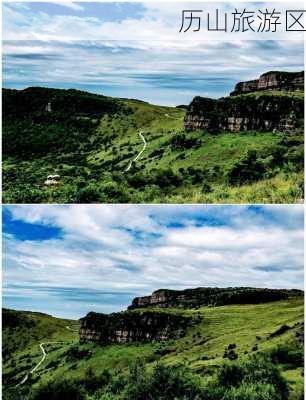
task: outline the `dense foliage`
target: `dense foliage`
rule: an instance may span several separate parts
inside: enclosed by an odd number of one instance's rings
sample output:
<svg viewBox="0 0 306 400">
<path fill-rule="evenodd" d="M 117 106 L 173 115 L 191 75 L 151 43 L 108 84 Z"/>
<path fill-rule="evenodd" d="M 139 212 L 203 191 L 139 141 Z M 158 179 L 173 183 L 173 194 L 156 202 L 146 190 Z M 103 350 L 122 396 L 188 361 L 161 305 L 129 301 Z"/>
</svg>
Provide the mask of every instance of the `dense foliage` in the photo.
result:
<svg viewBox="0 0 306 400">
<path fill-rule="evenodd" d="M 34 87 L 22 91 L 3 89 L 3 154 L 8 155 L 13 155 L 19 158 L 25 158 L 53 153 L 59 150 L 66 152 L 76 152 L 91 145 L 90 136 L 97 126 L 100 118 L 105 114 L 114 114 L 119 108 L 116 101 L 107 97 L 74 90 L 62 90 Z M 51 112 L 45 110 L 49 103 L 51 107 Z"/>
<path fill-rule="evenodd" d="M 84 378 L 69 380 L 64 378 L 53 382 L 49 381 L 32 390 L 25 398 L 31 400 L 81 400 L 85 399 L 98 400 L 208 400 L 288 400 L 288 387 L 286 382 L 282 377 L 278 368 L 266 355 L 255 355 L 242 362 L 234 362 L 224 363 L 210 381 L 205 381 L 200 375 L 181 365 L 173 366 L 167 366 L 161 363 L 157 363 L 152 370 L 147 368 L 140 360 L 130 367 L 127 375 L 112 376 L 105 370 L 96 374 L 92 369 L 86 370 Z"/>
<path fill-rule="evenodd" d="M 77 325 L 80 321 L 69 321 L 51 317 L 44 314 L 13 311 L 19 322 L 12 327 L 3 327 L 3 344 L 12 346 L 10 354 L 3 359 L 3 400 L 37 400 L 41 399 L 96 400 L 235 400 L 303 400 L 303 342 L 304 338 L 303 313 L 303 295 L 299 296 L 290 296 L 287 300 L 251 305 L 225 305 L 221 307 L 143 309 L 130 311 L 126 314 L 138 323 L 129 322 L 133 330 L 142 330 L 136 315 L 160 315 L 167 323 L 169 314 L 177 318 L 177 329 L 182 328 L 179 322 L 182 315 L 190 318 L 190 324 L 182 335 L 175 335 L 166 341 L 155 340 L 103 345 L 86 341 L 80 343 Z M 42 358 L 39 344 L 47 339 L 53 342 L 45 345 L 46 359 L 24 384 L 16 386 Z M 97 326 L 101 323 L 98 313 L 89 316 Z M 34 320 L 34 326 L 28 328 L 23 317 Z M 119 314 L 115 314 L 114 327 L 118 327 Z M 152 318 L 146 321 L 147 326 L 152 323 Z M 66 329 L 73 326 L 76 330 Z"/>
<path fill-rule="evenodd" d="M 303 198 L 303 165 L 304 159 L 303 112 L 297 112 L 297 128 L 286 132 L 253 130 L 237 133 L 232 133 L 216 129 L 187 132 L 183 130 L 185 109 L 156 106 L 133 100 L 118 100 L 74 90 L 63 90 L 40 88 L 29 88 L 22 91 L 3 90 L 3 198 L 6 203 L 97 203 L 190 202 L 213 203 L 257 202 L 281 203 L 298 202 Z M 298 111 L 303 103 L 303 96 L 289 95 L 263 95 L 257 100 L 255 96 L 236 96 L 222 102 L 231 102 L 233 109 L 242 107 L 245 112 L 257 102 L 265 107 L 271 102 L 283 112 L 294 103 Z M 140 151 L 143 145 L 138 134 L 141 130 L 147 142 L 146 150 L 127 172 L 127 167 Z M 44 182 L 49 174 L 60 174 L 58 185 L 46 186 Z M 215 100 L 207 99 L 206 112 L 220 114 L 215 108 Z M 193 108 L 198 112 L 195 98 Z M 45 109 L 50 102 L 51 112 Z M 212 115 L 212 121 L 219 116 Z"/>
</svg>

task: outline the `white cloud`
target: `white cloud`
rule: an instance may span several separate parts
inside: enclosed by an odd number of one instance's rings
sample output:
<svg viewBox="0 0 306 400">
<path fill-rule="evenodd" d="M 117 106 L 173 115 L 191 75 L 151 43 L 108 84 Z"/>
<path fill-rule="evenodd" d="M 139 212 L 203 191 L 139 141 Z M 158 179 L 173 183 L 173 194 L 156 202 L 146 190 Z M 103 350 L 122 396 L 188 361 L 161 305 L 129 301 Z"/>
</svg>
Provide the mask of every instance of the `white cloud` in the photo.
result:
<svg viewBox="0 0 306 400">
<path fill-rule="evenodd" d="M 5 87 L 22 88 L 30 86 L 73 87 L 117 97 L 133 97 L 159 104 L 171 105 L 189 103 L 195 95 L 218 97 L 228 94 L 238 81 L 254 78 L 269 70 L 284 70 L 295 71 L 303 69 L 303 43 L 291 41 L 281 42 L 244 41 L 226 42 L 205 42 L 194 44 L 171 42 L 167 43 L 161 42 L 132 41 L 126 42 L 109 41 L 101 42 L 93 41 L 68 43 L 36 41 L 32 42 L 16 41 L 5 41 L 4 46 L 4 70 L 3 75 Z M 252 62 L 249 61 L 252 54 Z"/>
<path fill-rule="evenodd" d="M 262 208 L 255 212 L 246 207 L 148 206 L 77 205 L 71 206 L 37 206 L 9 206 L 13 218 L 29 223 L 60 227 L 64 233 L 62 237 L 45 240 L 20 240 L 18 236 L 6 235 L 4 247 L 4 284 L 9 287 L 13 285 L 24 295 L 29 289 L 40 292 L 40 287 L 59 288 L 74 288 L 76 293 L 83 290 L 122 292 L 128 291 L 132 293 L 121 307 L 126 306 L 133 296 L 147 294 L 160 287 L 179 288 L 206 286 L 245 286 L 303 288 L 303 253 L 302 206 L 297 206 L 294 211 L 291 206 Z M 90 307 L 109 311 L 111 307 L 108 301 L 103 305 L 93 302 Z M 299 217 L 293 226 L 288 219 L 293 213 Z M 172 222 L 180 222 L 184 225 L 178 228 Z M 238 219 L 239 213 L 247 218 Z M 11 300 L 15 291 L 9 293 Z"/>
<path fill-rule="evenodd" d="M 117 20 L 107 19 L 94 15 L 70 15 L 50 14 L 46 11 L 34 11 L 35 4 L 32 5 L 32 9 L 26 12 L 11 4 L 5 4 L 3 9 L 4 19 L 4 39 L 17 40 L 121 40 L 152 40 L 170 42 L 177 39 L 179 44 L 192 46 L 195 40 L 225 40 L 282 39 L 303 40 L 303 32 L 286 32 L 285 26 L 285 9 L 303 9 L 301 2 L 290 3 L 282 2 L 278 3 L 276 9 L 282 13 L 281 17 L 282 23 L 277 32 L 261 33 L 247 32 L 242 34 L 229 32 L 225 33 L 209 31 L 189 32 L 183 35 L 179 33 L 181 22 L 181 12 L 185 9 L 199 9 L 199 4 L 195 2 L 180 2 L 176 4 L 170 2 L 156 3 L 144 2 L 138 4 L 141 10 L 141 16 L 128 13 L 126 17 Z M 205 21 L 207 12 L 213 14 L 217 8 L 220 13 L 227 11 L 230 15 L 238 7 L 236 3 L 204 3 L 200 6 Z M 254 10 L 263 9 L 272 10 L 271 4 L 267 2 L 260 3 L 239 3 L 239 10 L 254 8 Z M 85 2 L 81 6 L 77 3 L 69 2 L 55 2 L 70 7 L 72 11 L 86 9 Z M 114 15 L 117 10 L 114 6 Z M 27 29 L 23 29 L 26 24 Z"/>
</svg>

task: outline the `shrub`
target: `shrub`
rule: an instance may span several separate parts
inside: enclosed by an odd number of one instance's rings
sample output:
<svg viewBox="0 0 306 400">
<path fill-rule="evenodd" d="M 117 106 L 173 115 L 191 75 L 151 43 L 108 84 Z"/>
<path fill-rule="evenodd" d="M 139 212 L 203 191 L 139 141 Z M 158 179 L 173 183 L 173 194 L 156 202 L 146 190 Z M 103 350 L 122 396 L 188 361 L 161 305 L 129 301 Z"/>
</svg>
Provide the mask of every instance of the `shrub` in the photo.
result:
<svg viewBox="0 0 306 400">
<path fill-rule="evenodd" d="M 201 140 L 196 138 L 189 137 L 184 134 L 174 135 L 170 140 L 170 145 L 173 150 L 180 149 L 184 149 L 197 148 L 201 146 Z"/>
<path fill-rule="evenodd" d="M 84 379 L 82 382 L 84 387 L 85 387 L 88 392 L 93 393 L 99 389 L 105 386 L 110 382 L 111 378 L 111 374 L 106 370 L 105 370 L 99 375 L 95 374 L 94 370 L 90 367 L 86 369 Z"/>
<path fill-rule="evenodd" d="M 171 186 L 179 186 L 182 182 L 182 178 L 179 174 L 175 173 L 172 169 L 168 168 L 168 169 L 161 170 L 157 170 L 152 178 L 153 179 L 153 183 L 157 185 L 162 189 L 167 189 Z"/>
<path fill-rule="evenodd" d="M 238 358 L 238 354 L 233 350 L 230 350 L 227 355 L 227 358 L 230 360 L 236 360 Z"/>
<path fill-rule="evenodd" d="M 244 372 L 244 382 L 252 384 L 253 383 L 265 383 L 273 385 L 276 389 L 279 394 L 281 399 L 288 399 L 288 390 L 287 383 L 281 375 L 279 370 L 276 365 L 274 365 L 268 357 L 258 354 L 251 357 L 243 364 Z"/>
<path fill-rule="evenodd" d="M 76 198 L 76 202 L 79 203 L 88 203 L 99 202 L 101 198 L 101 191 L 99 187 L 95 184 L 91 183 L 86 186 L 78 191 Z"/>
<path fill-rule="evenodd" d="M 61 381 L 48 382 L 39 386 L 37 389 L 33 389 L 30 394 L 30 400 L 64 400 L 62 399 L 69 400 L 86 400 L 86 395 L 84 389 L 77 384 L 73 381 L 65 380 L 59 380 Z"/>
<path fill-rule="evenodd" d="M 292 346 L 284 344 L 278 346 L 274 349 L 270 353 L 272 361 L 275 363 L 279 363 L 290 364 L 296 367 L 303 367 L 304 363 L 304 356 L 303 351 L 302 349 L 298 349 L 293 346 Z"/>
<path fill-rule="evenodd" d="M 66 354 L 67 358 L 71 361 L 76 361 L 89 358 L 92 356 L 92 352 L 90 350 L 79 348 L 81 347 L 76 346 L 72 346 L 71 348 L 67 350 Z"/>
<path fill-rule="evenodd" d="M 236 388 L 245 387 L 241 391 L 242 394 L 247 390 L 245 385 L 251 386 L 254 385 L 270 385 L 274 387 L 275 395 L 270 393 L 270 397 L 267 397 L 268 400 L 279 400 L 277 399 L 286 400 L 288 397 L 288 390 L 287 383 L 281 375 L 279 370 L 271 361 L 268 357 L 258 354 L 257 354 L 243 362 L 230 364 L 226 363 L 220 369 L 217 374 L 218 384 L 229 389 L 233 387 Z M 237 399 L 249 399 L 245 394 L 245 398 L 241 395 L 237 395 Z M 231 398 L 230 396 L 228 399 L 236 399 L 234 390 Z M 262 399 L 266 400 L 263 394 L 257 399 Z M 258 397 L 250 397 L 256 399 Z"/>
<path fill-rule="evenodd" d="M 206 182 L 204 182 L 202 186 L 201 191 L 204 194 L 210 193 L 212 192 L 212 188 L 211 185 L 210 185 Z"/>
<path fill-rule="evenodd" d="M 180 366 L 172 367 L 166 366 L 162 364 L 157 364 L 152 373 L 147 372 L 142 363 L 138 363 L 131 368 L 130 371 L 129 381 L 124 399 L 133 400 L 171 400 L 175 399 L 179 400 L 188 399 L 200 399 L 201 394 L 200 381 L 198 376 L 192 373 L 184 367 Z"/>
<path fill-rule="evenodd" d="M 222 366 L 221 367 L 217 375 L 219 384 L 226 387 L 237 386 L 242 382 L 243 376 L 243 368 L 237 363 L 231 364 L 227 363 Z"/>
<path fill-rule="evenodd" d="M 235 185 L 241 185 L 253 182 L 258 180 L 264 177 L 266 170 L 265 166 L 261 159 L 258 158 L 256 150 L 248 150 L 248 152 L 236 162 L 228 172 L 227 175 L 229 183 Z"/>
<path fill-rule="evenodd" d="M 278 329 L 274 332 L 270 334 L 270 337 L 274 337 L 279 336 L 285 333 L 289 330 L 292 329 L 287 325 L 285 324 L 283 325 Z"/>
</svg>

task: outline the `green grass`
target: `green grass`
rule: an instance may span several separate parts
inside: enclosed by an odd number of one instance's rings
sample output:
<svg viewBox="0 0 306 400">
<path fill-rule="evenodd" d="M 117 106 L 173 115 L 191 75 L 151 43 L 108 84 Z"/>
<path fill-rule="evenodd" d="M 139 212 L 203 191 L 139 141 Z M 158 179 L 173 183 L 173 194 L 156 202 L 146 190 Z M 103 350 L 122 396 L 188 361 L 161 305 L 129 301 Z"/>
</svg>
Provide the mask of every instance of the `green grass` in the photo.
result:
<svg viewBox="0 0 306 400">
<path fill-rule="evenodd" d="M 104 114 L 99 121 L 96 117 L 85 117 L 89 128 L 87 136 L 82 130 L 80 134 L 75 128 L 60 128 L 67 134 L 68 150 L 71 136 L 71 151 L 65 150 L 61 151 L 61 140 L 56 141 L 57 150 L 44 155 L 37 153 L 27 157 L 19 155 L 3 155 L 3 198 L 5 203 L 51 203 L 108 202 L 160 203 L 164 202 L 187 203 L 198 203 L 202 202 L 215 203 L 245 203 L 249 202 L 264 203 L 298 203 L 303 199 L 303 132 L 301 128 L 293 132 L 242 132 L 238 133 L 222 132 L 212 134 L 204 131 L 184 132 L 183 125 L 185 110 L 178 108 L 158 106 L 135 100 L 120 99 L 117 111 L 112 114 Z M 249 181 L 236 184 L 229 183 L 228 176 L 235 165 L 250 151 L 255 151 L 257 159 L 264 165 L 265 170 L 260 177 L 252 178 L 251 173 Z M 172 146 L 172 139 L 181 135 L 198 140 L 199 144 L 188 148 L 176 148 Z M 302 98 L 303 92 L 290 93 L 273 91 L 252 93 L 243 96 L 270 96 L 272 101 L 274 96 L 290 96 Z M 179 177 L 179 182 L 167 183 L 161 187 L 159 174 L 170 169 Z M 142 150 L 143 144 L 137 133 L 142 130 L 148 146 L 145 151 L 128 173 L 124 171 L 130 162 Z M 43 184 L 48 174 L 61 174 L 60 184 L 55 187 L 48 187 Z M 201 177 L 195 181 L 189 168 L 201 173 Z M 77 140 L 79 134 L 81 139 Z"/>
<path fill-rule="evenodd" d="M 286 174 L 281 172 L 274 177 L 250 184 L 239 186 L 230 186 L 222 184 L 216 185 L 213 193 L 203 194 L 200 189 L 192 188 L 183 189 L 181 193 L 169 195 L 164 197 L 164 203 L 182 203 L 188 195 L 188 203 L 222 203 L 226 204 L 239 203 L 243 204 L 252 203 L 259 203 L 278 204 L 283 203 L 287 204 L 294 203 L 303 203 L 304 192 L 303 188 L 304 176 L 303 172 Z"/>
<path fill-rule="evenodd" d="M 15 367 L 15 379 L 20 380 L 24 375 L 41 357 L 38 346 L 39 341 L 48 340 L 55 340 L 64 341 L 64 345 L 54 345 L 50 346 L 46 361 L 33 376 L 35 386 L 47 381 L 59 379 L 63 376 L 68 379 L 84 377 L 85 371 L 90 368 L 97 372 L 101 372 L 106 369 L 113 374 L 124 373 L 137 360 L 142 360 L 150 370 L 158 363 L 162 362 L 168 365 L 185 364 L 189 368 L 204 377 L 208 377 L 218 369 L 224 362 L 223 354 L 230 343 L 236 345 L 235 351 L 240 361 L 257 352 L 266 353 L 280 345 L 291 345 L 301 349 L 302 344 L 297 342 L 297 334 L 301 331 L 304 318 L 304 298 L 296 297 L 288 300 L 256 305 L 235 305 L 216 307 L 202 307 L 198 309 L 167 309 L 166 312 L 178 313 L 195 316 L 200 315 L 202 320 L 188 328 L 186 335 L 179 339 L 172 339 L 164 344 L 156 343 L 142 343 L 109 345 L 104 347 L 93 343 L 78 344 L 79 348 L 92 351 L 91 357 L 78 360 L 70 360 L 66 353 L 68 349 L 78 343 L 77 334 L 66 329 L 67 324 L 76 326 L 78 322 L 58 319 L 42 315 L 31 315 L 37 322 L 36 330 L 29 334 L 22 328 L 9 333 L 4 327 L 3 336 L 4 347 L 14 337 L 16 351 L 11 353 L 10 359 L 4 362 L 3 374 L 13 373 Z M 289 381 L 291 390 L 290 400 L 296 400 L 301 392 L 303 383 L 302 368 L 293 365 L 281 364 L 280 368 L 284 377 Z M 291 327 L 288 331 L 274 337 L 269 336 L 285 324 Z M 24 335 L 31 337 L 25 346 L 20 347 Z M 48 366 L 52 361 L 56 367 L 49 369 Z M 26 359 L 30 359 L 32 363 L 26 364 Z M 161 313 L 166 310 L 155 309 Z M 142 312 L 140 309 L 132 312 Z"/>
<path fill-rule="evenodd" d="M 4 377 L 11 374 L 11 382 L 18 382 L 38 363 L 42 356 L 39 346 L 40 342 L 63 342 L 63 344 L 58 344 L 50 345 L 50 349 L 58 349 L 47 356 L 51 360 L 58 357 L 60 352 L 67 348 L 73 343 L 78 342 L 78 333 L 67 329 L 67 326 L 76 327 L 80 326 L 78 321 L 56 318 L 45 314 L 30 312 L 16 312 L 18 316 L 20 313 L 25 319 L 16 326 L 7 327 L 5 318 L 8 312 L 4 310 L 3 317 L 3 356 L 4 366 L 3 371 Z"/>
</svg>

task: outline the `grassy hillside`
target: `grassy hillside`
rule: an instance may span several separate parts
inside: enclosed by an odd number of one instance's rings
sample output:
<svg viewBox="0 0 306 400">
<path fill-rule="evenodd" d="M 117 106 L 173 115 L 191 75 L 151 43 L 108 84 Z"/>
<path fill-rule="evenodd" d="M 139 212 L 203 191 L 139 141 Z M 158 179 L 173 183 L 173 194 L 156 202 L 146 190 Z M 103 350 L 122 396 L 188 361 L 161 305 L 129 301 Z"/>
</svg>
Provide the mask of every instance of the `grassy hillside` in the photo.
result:
<svg viewBox="0 0 306 400">
<path fill-rule="evenodd" d="M 279 203 L 300 202 L 303 197 L 303 120 L 294 132 L 243 132 L 239 133 L 194 131 L 184 132 L 183 122 L 186 111 L 182 108 L 162 107 L 135 100 L 115 99 L 74 91 L 52 90 L 33 88 L 22 94 L 26 100 L 30 97 L 32 108 L 25 110 L 20 106 L 14 111 L 12 103 L 16 94 L 4 91 L 3 143 L 3 179 L 4 203 L 71 202 L 120 202 L 231 203 L 260 202 Z M 303 92 L 288 93 L 272 92 L 263 95 L 275 98 L 286 96 L 293 99 L 303 99 Z M 49 174 L 59 174 L 62 178 L 57 186 L 48 187 L 43 183 Z M 146 138 L 147 146 L 140 158 L 134 163 L 129 171 L 124 171 L 144 146 L 139 132 Z M 244 100 L 260 97 L 262 93 L 243 95 Z M 51 100 L 52 112 L 48 113 L 43 108 Z M 39 93 L 39 108 L 35 101 Z"/>
<path fill-rule="evenodd" d="M 53 393 L 64 393 L 63 385 L 70 390 L 69 399 L 125 399 L 142 400 L 151 399 L 246 400 L 276 400 L 280 399 L 303 400 L 303 322 L 304 318 L 303 297 L 297 297 L 287 300 L 255 305 L 232 305 L 216 307 L 203 307 L 196 309 L 155 309 L 156 312 L 166 312 L 195 318 L 197 322 L 188 328 L 185 336 L 162 343 L 155 342 L 151 343 L 117 344 L 102 346 L 92 343 L 79 344 L 75 333 L 65 328 L 68 323 L 75 326 L 75 322 L 60 320 L 48 316 L 33 314 L 26 314 L 26 318 L 35 319 L 40 328 L 27 344 L 20 346 L 24 333 L 29 330 L 4 327 L 3 340 L 5 346 L 14 336 L 15 348 L 4 361 L 4 399 L 60 399 Z M 45 340 L 47 336 L 57 340 L 63 340 L 63 344 L 49 346 L 46 360 L 24 385 L 14 389 L 13 383 L 18 382 L 24 373 L 39 360 L 38 345 L 39 340 Z M 142 313 L 144 310 L 134 310 L 133 313 Z M 236 379 L 236 383 L 230 382 Z"/>
<path fill-rule="evenodd" d="M 78 340 L 78 334 L 74 329 L 79 327 L 79 322 L 77 321 L 59 319 L 42 313 L 9 310 L 3 309 L 2 314 L 2 325 L 3 323 L 2 336 L 3 343 L 2 352 L 4 366 L 3 373 L 3 382 L 10 387 L 22 380 L 23 376 L 41 359 L 41 352 L 39 348 L 39 343 L 50 341 L 54 342 L 61 341 L 65 347 Z M 52 348 L 61 348 L 62 345 L 59 344 Z"/>
</svg>

